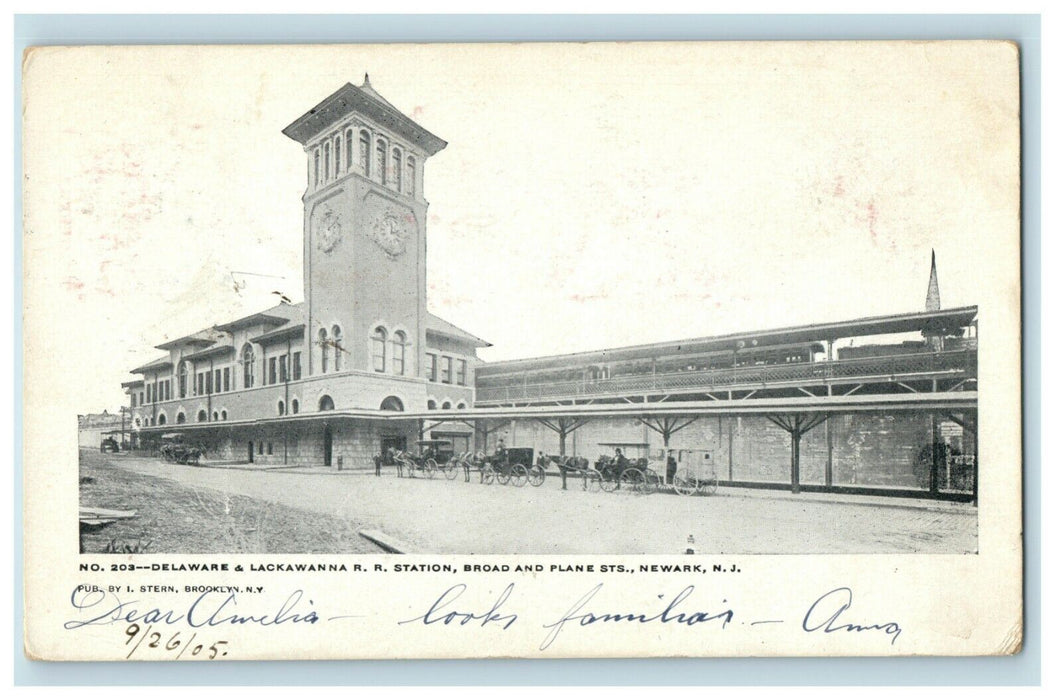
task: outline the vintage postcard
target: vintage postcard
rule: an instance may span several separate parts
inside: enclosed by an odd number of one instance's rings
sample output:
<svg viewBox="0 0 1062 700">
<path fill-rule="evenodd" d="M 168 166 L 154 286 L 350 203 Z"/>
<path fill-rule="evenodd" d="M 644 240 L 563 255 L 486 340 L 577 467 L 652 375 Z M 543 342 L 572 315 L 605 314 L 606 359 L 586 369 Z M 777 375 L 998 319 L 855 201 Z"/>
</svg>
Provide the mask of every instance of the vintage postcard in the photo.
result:
<svg viewBox="0 0 1062 700">
<path fill-rule="evenodd" d="M 1005 41 L 308 46 L 42 47 L 24 55 L 25 652 L 47 660 L 192 660 L 382 658 L 1009 655 L 1022 648 L 1019 50 Z"/>
</svg>

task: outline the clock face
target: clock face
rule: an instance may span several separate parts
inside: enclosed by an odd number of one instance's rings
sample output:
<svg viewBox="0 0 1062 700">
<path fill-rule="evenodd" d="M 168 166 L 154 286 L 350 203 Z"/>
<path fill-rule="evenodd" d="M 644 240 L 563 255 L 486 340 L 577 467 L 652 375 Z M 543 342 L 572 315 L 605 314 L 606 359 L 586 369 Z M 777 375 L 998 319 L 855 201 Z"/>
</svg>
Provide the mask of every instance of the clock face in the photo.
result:
<svg viewBox="0 0 1062 700">
<path fill-rule="evenodd" d="M 383 250 L 389 258 L 394 259 L 406 252 L 409 235 L 409 224 L 404 220 L 406 218 L 392 212 L 388 212 L 379 218 L 373 230 L 373 239 Z"/>
<path fill-rule="evenodd" d="M 317 248 L 323 252 L 328 253 L 332 251 L 342 239 L 343 230 L 339 215 L 334 212 L 327 204 L 314 211 L 311 223 L 312 234 L 315 240 Z"/>
</svg>

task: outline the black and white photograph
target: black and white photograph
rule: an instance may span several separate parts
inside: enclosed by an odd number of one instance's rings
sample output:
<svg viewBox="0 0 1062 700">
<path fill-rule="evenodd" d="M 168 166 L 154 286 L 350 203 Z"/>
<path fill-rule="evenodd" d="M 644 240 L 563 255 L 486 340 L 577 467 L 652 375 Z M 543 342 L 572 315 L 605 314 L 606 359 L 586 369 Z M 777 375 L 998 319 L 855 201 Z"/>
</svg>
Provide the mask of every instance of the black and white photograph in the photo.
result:
<svg viewBox="0 0 1062 700">
<path fill-rule="evenodd" d="M 448 572 L 510 573 L 523 562 L 539 562 L 545 573 L 599 572 L 696 574 L 796 561 L 863 570 L 1016 563 L 1020 612 L 1020 446 L 1019 105 L 1016 49 L 1006 42 L 715 43 L 245 47 L 81 47 L 36 49 L 25 58 L 26 366 L 37 390 L 26 398 L 27 427 L 27 513 L 64 559 L 146 571 L 196 571 L 188 562 L 244 561 L 275 573 L 303 560 L 351 573 L 374 590 L 387 591 L 406 560 L 456 586 L 473 584 Z M 889 619 L 882 647 L 868 643 L 849 653 L 916 653 Z M 520 581 L 483 598 L 497 608 L 520 593 Z M 949 632 L 924 649 L 968 654 Z M 649 653 L 703 655 L 674 640 Z M 421 655 L 449 655 L 426 631 Z M 622 653 L 623 633 L 603 654 Z"/>
</svg>

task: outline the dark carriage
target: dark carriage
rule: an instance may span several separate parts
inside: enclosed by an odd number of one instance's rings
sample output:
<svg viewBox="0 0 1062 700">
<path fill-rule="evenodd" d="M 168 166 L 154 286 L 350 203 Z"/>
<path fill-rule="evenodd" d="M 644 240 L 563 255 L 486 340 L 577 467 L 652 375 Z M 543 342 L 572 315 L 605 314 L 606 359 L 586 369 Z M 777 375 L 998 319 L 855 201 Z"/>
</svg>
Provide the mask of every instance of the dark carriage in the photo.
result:
<svg viewBox="0 0 1062 700">
<path fill-rule="evenodd" d="M 610 447 L 615 449 L 613 454 L 601 454 L 594 465 L 594 469 L 600 474 L 601 490 L 612 491 L 620 490 L 635 493 L 648 493 L 656 490 L 663 482 L 659 474 L 651 468 L 647 455 L 649 447 L 647 443 L 600 443 L 601 447 Z M 628 458 L 627 451 L 637 451 L 638 456 Z"/>
<path fill-rule="evenodd" d="M 545 480 L 545 469 L 534 461 L 534 448 L 503 448 L 490 455 L 481 452 L 463 454 L 459 461 L 466 471 L 466 481 L 471 470 L 479 470 L 481 483 L 494 483 L 519 487 L 529 484 L 535 487 L 541 486 Z"/>
<path fill-rule="evenodd" d="M 393 457 L 398 470 L 398 476 L 415 477 L 418 472 L 429 478 L 434 478 L 436 472 L 443 474 L 448 481 L 456 478 L 457 470 L 451 441 L 447 440 L 432 439 L 416 441 L 421 454 L 417 455 L 404 451 L 400 451 Z"/>
<path fill-rule="evenodd" d="M 160 436 L 161 444 L 158 452 L 167 462 L 179 464 L 198 464 L 205 451 L 202 447 L 187 443 L 183 434 L 179 433 L 167 433 Z"/>
</svg>

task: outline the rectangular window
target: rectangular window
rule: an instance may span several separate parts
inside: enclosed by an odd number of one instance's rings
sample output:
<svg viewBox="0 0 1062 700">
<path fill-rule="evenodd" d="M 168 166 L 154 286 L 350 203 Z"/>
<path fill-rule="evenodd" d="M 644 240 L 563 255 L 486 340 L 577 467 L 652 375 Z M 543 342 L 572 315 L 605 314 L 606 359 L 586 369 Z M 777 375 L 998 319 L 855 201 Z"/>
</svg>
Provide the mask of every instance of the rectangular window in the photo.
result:
<svg viewBox="0 0 1062 700">
<path fill-rule="evenodd" d="M 130 394 L 131 401 L 131 405 L 130 403 L 131 408 L 135 408 L 137 405 L 137 397 L 135 392 L 134 392 Z"/>
<path fill-rule="evenodd" d="M 171 392 L 171 380 L 166 380 L 164 384 L 164 400 L 168 401 L 172 399 Z"/>
<path fill-rule="evenodd" d="M 205 385 L 207 394 L 213 394 L 213 379 L 211 371 L 207 370 L 204 374 L 205 374 Z"/>
<path fill-rule="evenodd" d="M 455 384 L 464 386 L 466 383 L 466 376 L 467 362 L 463 359 L 457 359 Z"/>
<path fill-rule="evenodd" d="M 446 356 L 442 356 L 441 382 L 449 384 L 452 383 L 452 358 Z"/>
<path fill-rule="evenodd" d="M 270 357 L 268 363 L 268 384 L 277 384 L 277 357 Z"/>
<path fill-rule="evenodd" d="M 273 454 L 273 443 L 268 441 L 267 446 L 267 452 L 268 456 Z"/>
<path fill-rule="evenodd" d="M 219 393 L 222 389 L 222 370 L 217 368 L 214 372 L 214 391 Z"/>
<path fill-rule="evenodd" d="M 293 379 L 297 380 L 301 379 L 301 352 L 294 352 L 293 355 L 293 374 L 292 372 Z"/>
<path fill-rule="evenodd" d="M 143 391 L 139 392 L 139 403 L 141 406 L 144 405 L 145 401 L 145 396 Z"/>
<path fill-rule="evenodd" d="M 289 379 L 289 370 L 288 366 L 289 356 L 286 354 L 279 357 L 279 369 L 280 381 L 286 383 Z"/>
<path fill-rule="evenodd" d="M 224 368 L 223 373 L 223 390 L 227 392 L 230 390 L 230 368 Z"/>
<path fill-rule="evenodd" d="M 428 380 L 433 382 L 437 381 L 438 361 L 438 356 L 433 353 L 427 353 L 427 362 L 426 371 Z"/>
<path fill-rule="evenodd" d="M 205 386 L 204 379 L 204 374 L 201 372 L 197 374 L 197 395 L 202 395 L 206 392 L 204 390 Z"/>
</svg>

